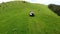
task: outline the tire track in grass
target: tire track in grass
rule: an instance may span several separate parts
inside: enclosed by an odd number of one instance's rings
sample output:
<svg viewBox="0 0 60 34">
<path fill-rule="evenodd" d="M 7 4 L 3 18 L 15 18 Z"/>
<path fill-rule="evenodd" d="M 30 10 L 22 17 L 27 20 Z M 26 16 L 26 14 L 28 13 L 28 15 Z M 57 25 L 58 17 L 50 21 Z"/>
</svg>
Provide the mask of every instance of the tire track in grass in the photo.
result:
<svg viewBox="0 0 60 34">
<path fill-rule="evenodd" d="M 42 32 L 41 28 L 42 30 L 45 26 L 45 23 L 44 22 L 39 20 L 39 19 L 36 18 L 34 21 L 35 21 L 36 27 L 36 33 L 39 34 L 44 34 L 44 32 Z"/>
<path fill-rule="evenodd" d="M 31 23 L 32 22 L 30 26 L 32 30 L 32 34 L 42 34 L 40 33 L 44 34 L 42 30 L 40 29 L 43 29 L 45 27 L 45 23 L 42 21 L 39 20 L 41 19 L 38 19 L 34 17 L 35 18 L 31 17 L 33 18 L 30 18 Z"/>
<path fill-rule="evenodd" d="M 33 31 L 34 29 L 34 34 L 39 34 L 37 32 L 39 31 L 36 29 L 40 28 L 36 25 L 39 25 L 36 18 L 34 18 L 33 20 L 34 24 L 33 22 L 33 29 L 34 27 Z"/>
<path fill-rule="evenodd" d="M 33 27 L 33 33 L 36 34 L 37 34 L 37 25 L 35 21 L 34 20 Z"/>
<path fill-rule="evenodd" d="M 38 34 L 39 31 L 37 30 L 41 30 L 39 28 L 40 26 L 37 21 L 38 20 L 33 20 L 36 22 L 34 23 L 35 29 L 35 34 Z"/>
<path fill-rule="evenodd" d="M 33 21 L 32 26 L 31 24 L 33 34 L 36 34 L 36 25 Z"/>
<path fill-rule="evenodd" d="M 29 34 L 36 34 L 36 32 L 35 27 L 36 29 L 35 25 L 34 20 L 33 21 L 34 17 L 30 17 L 29 15 Z"/>
<path fill-rule="evenodd" d="M 13 34 L 17 34 L 16 30 Z"/>
<path fill-rule="evenodd" d="M 29 34 L 34 34 L 33 31 L 33 27 L 34 29 L 33 24 L 33 17 L 29 17 Z"/>
<path fill-rule="evenodd" d="M 29 25 L 29 31 L 30 33 L 28 34 L 37 34 L 36 31 L 37 31 L 36 27 L 36 23 L 34 22 L 34 18 L 32 17 L 30 17 L 29 22 L 30 22 Z"/>
<path fill-rule="evenodd" d="M 32 20 L 30 16 L 29 17 L 29 34 L 32 34 L 32 30 L 31 25 L 32 22 L 30 21 Z"/>
</svg>

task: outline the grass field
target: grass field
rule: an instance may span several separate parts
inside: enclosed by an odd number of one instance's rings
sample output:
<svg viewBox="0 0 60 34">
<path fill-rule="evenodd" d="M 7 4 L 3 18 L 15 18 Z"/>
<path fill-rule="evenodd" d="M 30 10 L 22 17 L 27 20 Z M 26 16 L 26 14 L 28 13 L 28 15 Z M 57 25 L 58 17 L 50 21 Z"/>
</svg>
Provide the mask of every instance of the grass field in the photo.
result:
<svg viewBox="0 0 60 34">
<path fill-rule="evenodd" d="M 24 3 L 21 1 L 16 1 L 12 2 L 9 2 L 0 4 L 0 34 L 60 34 L 60 17 L 58 16 L 53 12 L 45 5 L 39 4 L 35 4 L 26 2 Z M 34 11 L 35 15 L 35 17 L 31 17 L 30 18 L 29 13 L 31 10 Z"/>
</svg>

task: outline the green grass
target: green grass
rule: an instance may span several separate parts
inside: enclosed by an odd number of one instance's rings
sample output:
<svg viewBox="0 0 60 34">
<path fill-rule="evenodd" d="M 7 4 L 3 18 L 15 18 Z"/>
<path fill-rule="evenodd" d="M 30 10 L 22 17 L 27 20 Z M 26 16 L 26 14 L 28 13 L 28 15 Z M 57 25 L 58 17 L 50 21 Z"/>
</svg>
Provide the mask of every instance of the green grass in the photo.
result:
<svg viewBox="0 0 60 34">
<path fill-rule="evenodd" d="M 21 1 L 16 1 L 12 2 L 9 2 L 0 4 L 0 34 L 60 34 L 60 17 L 58 16 L 49 9 L 46 5 L 39 4 L 27 3 L 29 2 L 24 3 Z M 30 18 L 29 13 L 31 10 L 34 11 L 35 15 L 35 17 L 31 17 Z"/>
</svg>

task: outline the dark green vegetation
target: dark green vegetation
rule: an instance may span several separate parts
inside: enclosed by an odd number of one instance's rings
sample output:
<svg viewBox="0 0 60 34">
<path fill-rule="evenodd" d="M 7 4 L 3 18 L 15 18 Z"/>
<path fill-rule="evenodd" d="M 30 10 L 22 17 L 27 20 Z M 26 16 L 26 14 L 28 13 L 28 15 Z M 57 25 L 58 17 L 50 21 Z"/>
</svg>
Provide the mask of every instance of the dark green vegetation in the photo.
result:
<svg viewBox="0 0 60 34">
<path fill-rule="evenodd" d="M 59 16 L 60 16 L 60 5 L 51 4 L 47 6 L 50 8 L 48 9 L 50 9 Z"/>
<path fill-rule="evenodd" d="M 21 1 L 15 1 L 13 2 L 9 2 L 0 4 L 0 34 L 60 34 L 60 17 L 58 16 L 53 12 L 49 9 L 47 8 L 49 7 L 41 4 L 37 4 L 27 3 L 29 2 L 24 3 Z M 30 17 L 29 14 L 30 10 L 34 11 L 35 15 L 35 17 Z"/>
</svg>

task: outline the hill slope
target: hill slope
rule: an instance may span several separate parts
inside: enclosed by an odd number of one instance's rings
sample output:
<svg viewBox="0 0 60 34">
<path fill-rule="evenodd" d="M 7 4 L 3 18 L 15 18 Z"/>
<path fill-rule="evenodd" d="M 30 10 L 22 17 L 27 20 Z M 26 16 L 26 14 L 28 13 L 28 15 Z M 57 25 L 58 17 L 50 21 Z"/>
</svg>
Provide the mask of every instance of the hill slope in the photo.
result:
<svg viewBox="0 0 60 34">
<path fill-rule="evenodd" d="M 9 2 L 0 4 L 0 34 L 60 34 L 60 17 L 55 14 L 50 10 L 49 10 L 47 6 L 40 4 L 34 4 L 26 2 L 19 1 L 15 1 L 13 2 Z M 31 17 L 30 18 L 29 13 L 31 10 L 34 11 L 35 15 L 35 17 Z"/>
</svg>

